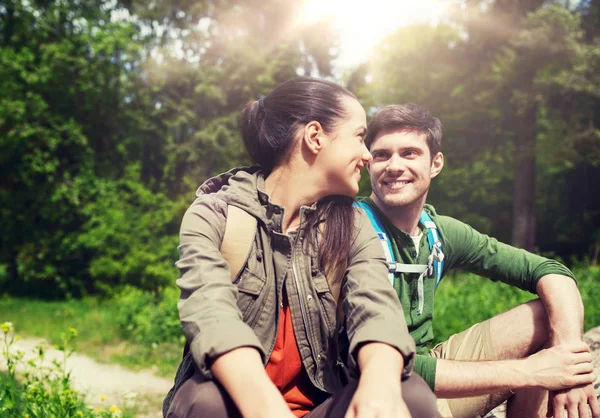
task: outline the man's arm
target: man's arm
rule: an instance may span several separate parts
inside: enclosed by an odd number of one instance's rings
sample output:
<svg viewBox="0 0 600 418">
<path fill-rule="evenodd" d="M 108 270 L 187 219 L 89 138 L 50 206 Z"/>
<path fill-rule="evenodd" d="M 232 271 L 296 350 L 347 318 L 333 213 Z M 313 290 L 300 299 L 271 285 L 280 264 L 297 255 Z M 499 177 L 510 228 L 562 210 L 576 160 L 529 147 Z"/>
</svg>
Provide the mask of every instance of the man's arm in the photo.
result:
<svg viewBox="0 0 600 418">
<path fill-rule="evenodd" d="M 435 393 L 438 397 L 447 398 L 453 398 L 482 395 L 494 392 L 527 388 L 541 388 L 549 390 L 559 390 L 579 385 L 589 384 L 594 381 L 593 368 L 591 361 L 591 355 L 586 344 L 582 342 L 569 343 L 549 348 L 523 359 L 490 361 L 463 361 L 439 359 L 437 363 Z"/>
<path fill-rule="evenodd" d="M 545 308 L 548 320 L 548 349 L 543 350 L 524 359 L 482 362 L 465 362 L 446 360 L 437 360 L 435 395 L 449 398 L 480 395 L 509 389 L 514 390 L 525 388 L 539 388 L 552 391 L 549 409 L 553 410 L 554 416 L 562 416 L 562 411 L 567 409 L 570 416 L 589 405 L 594 418 L 600 418 L 600 408 L 596 399 L 592 385 L 595 378 L 588 347 L 582 340 L 583 304 L 574 280 L 570 277 L 556 274 L 544 275 L 538 282 L 536 289 Z"/>
<path fill-rule="evenodd" d="M 557 274 L 547 274 L 538 281 L 536 289 L 543 303 L 547 313 L 549 326 L 548 346 L 556 346 L 562 344 L 582 341 L 583 331 L 584 309 L 580 294 L 575 283 L 571 278 Z M 576 411 L 588 404 L 594 418 L 600 418 L 600 407 L 593 388 L 593 381 L 580 387 L 574 387 L 550 394 L 549 410 L 553 408 L 554 416 L 561 416 L 565 408 L 569 411 L 569 416 L 574 415 Z"/>
<path fill-rule="evenodd" d="M 556 274 L 549 274 L 542 277 L 538 282 L 536 288 L 538 294 L 545 307 L 547 313 L 549 324 L 549 345 L 553 346 L 574 341 L 582 341 L 583 331 L 584 307 L 579 291 L 574 280 L 567 276 Z"/>
</svg>

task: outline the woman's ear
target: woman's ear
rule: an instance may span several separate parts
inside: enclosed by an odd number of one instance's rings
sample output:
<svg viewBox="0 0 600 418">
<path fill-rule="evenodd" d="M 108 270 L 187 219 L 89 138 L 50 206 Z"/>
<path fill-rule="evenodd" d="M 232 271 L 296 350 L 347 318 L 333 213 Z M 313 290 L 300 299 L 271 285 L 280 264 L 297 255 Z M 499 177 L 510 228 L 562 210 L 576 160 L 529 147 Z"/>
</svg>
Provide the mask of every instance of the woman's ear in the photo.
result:
<svg viewBox="0 0 600 418">
<path fill-rule="evenodd" d="M 302 139 L 303 142 L 311 153 L 316 155 L 320 151 L 323 146 L 324 136 L 324 132 L 322 127 L 320 123 L 316 121 L 311 121 L 304 127 L 304 131 Z"/>
</svg>

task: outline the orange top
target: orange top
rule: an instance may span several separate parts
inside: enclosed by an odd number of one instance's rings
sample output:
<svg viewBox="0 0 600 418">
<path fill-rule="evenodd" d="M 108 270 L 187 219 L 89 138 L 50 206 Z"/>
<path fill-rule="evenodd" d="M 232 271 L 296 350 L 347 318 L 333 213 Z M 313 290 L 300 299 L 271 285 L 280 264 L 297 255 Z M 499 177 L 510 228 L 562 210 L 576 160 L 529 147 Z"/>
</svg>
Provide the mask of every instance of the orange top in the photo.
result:
<svg viewBox="0 0 600 418">
<path fill-rule="evenodd" d="M 286 295 L 284 291 L 283 300 L 283 306 L 281 312 L 276 340 L 273 351 L 266 366 L 266 371 L 269 377 L 280 391 L 291 410 L 298 417 L 302 417 L 307 414 L 314 408 L 319 392 L 312 384 L 302 364 L 293 328 L 291 313 Z"/>
</svg>

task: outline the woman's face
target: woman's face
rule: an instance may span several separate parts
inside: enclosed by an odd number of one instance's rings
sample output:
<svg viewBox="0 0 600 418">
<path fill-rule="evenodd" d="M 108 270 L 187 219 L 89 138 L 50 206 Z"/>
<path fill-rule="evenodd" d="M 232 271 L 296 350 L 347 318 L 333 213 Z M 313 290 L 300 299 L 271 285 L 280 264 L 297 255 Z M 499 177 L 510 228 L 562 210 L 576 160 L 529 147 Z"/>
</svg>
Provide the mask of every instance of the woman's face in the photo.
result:
<svg viewBox="0 0 600 418">
<path fill-rule="evenodd" d="M 330 140 L 327 146 L 321 150 L 321 161 L 326 174 L 328 194 L 353 196 L 357 194 L 359 189 L 360 171 L 372 158 L 364 143 L 364 139 L 366 132 L 366 115 L 364 109 L 358 101 L 352 98 L 344 97 L 343 102 L 345 116 L 337 122 L 332 131 L 327 135 Z"/>
</svg>

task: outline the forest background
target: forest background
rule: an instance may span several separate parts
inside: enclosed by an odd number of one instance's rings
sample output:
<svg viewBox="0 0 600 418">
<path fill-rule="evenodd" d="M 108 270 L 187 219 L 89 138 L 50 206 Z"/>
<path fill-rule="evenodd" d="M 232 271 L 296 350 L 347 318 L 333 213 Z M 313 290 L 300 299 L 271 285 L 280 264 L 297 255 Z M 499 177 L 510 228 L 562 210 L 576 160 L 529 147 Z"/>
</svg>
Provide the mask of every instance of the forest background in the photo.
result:
<svg viewBox="0 0 600 418">
<path fill-rule="evenodd" d="M 443 123 L 446 167 L 433 184 L 428 200 L 442 213 L 454 216 L 505 242 L 565 261 L 577 274 L 586 304 L 586 328 L 600 324 L 599 256 L 600 243 L 600 0 L 570 1 L 512 0 L 455 0 L 445 17 L 434 24 L 407 25 L 383 38 L 360 63 L 348 69 L 335 66 L 340 47 L 339 35 L 326 19 L 303 24 L 297 21 L 303 0 L 150 0 L 5 0 L 0 5 L 0 320 L 11 320 L 19 331 L 56 340 L 61 327 L 76 326 L 91 350 L 128 341 L 127 349 L 102 351 L 98 356 L 140 366 L 157 363 L 165 375 L 172 375 L 181 353 L 182 337 L 176 310 L 177 246 L 180 221 L 198 186 L 207 178 L 235 166 L 251 164 L 240 142 L 238 119 L 243 105 L 268 93 L 277 84 L 296 75 L 312 75 L 337 81 L 356 93 L 370 115 L 385 104 L 413 102 L 427 106 Z M 456 274 L 444 279 L 436 305 L 438 339 L 462 329 L 470 322 L 532 297 L 467 275 Z M 360 194 L 369 194 L 368 180 L 364 178 Z"/>
</svg>

